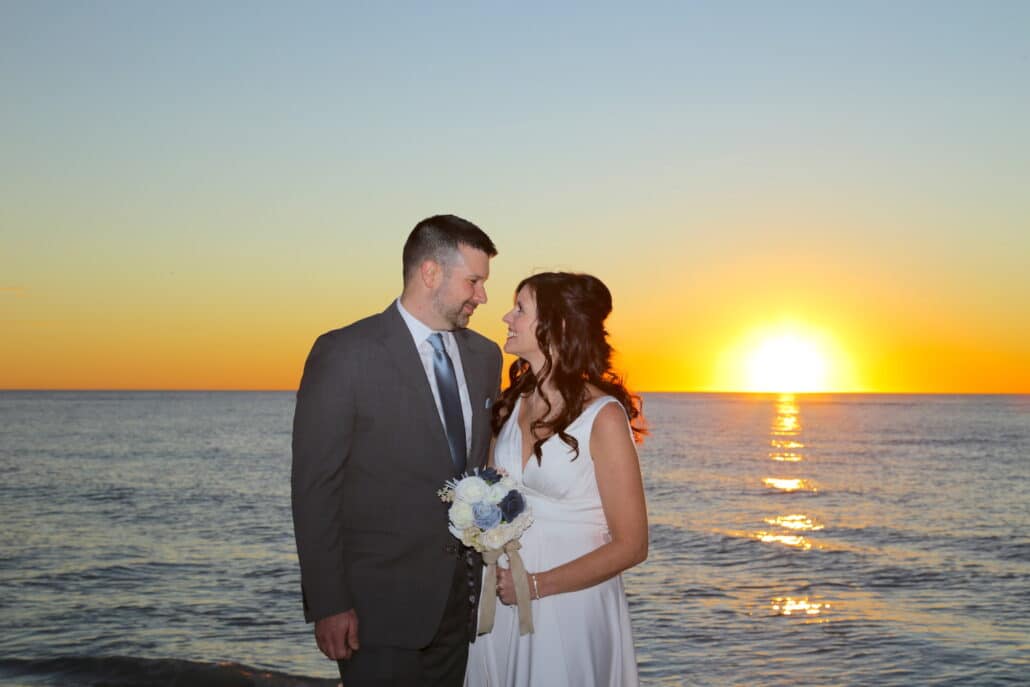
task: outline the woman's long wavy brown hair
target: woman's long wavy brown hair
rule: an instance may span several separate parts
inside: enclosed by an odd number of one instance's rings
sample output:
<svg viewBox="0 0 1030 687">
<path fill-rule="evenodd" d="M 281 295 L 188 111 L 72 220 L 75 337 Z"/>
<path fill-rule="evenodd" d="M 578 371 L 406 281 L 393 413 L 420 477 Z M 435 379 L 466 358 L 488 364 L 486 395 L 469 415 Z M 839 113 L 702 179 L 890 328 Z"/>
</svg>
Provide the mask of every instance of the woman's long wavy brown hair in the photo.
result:
<svg viewBox="0 0 1030 687">
<path fill-rule="evenodd" d="M 535 441 L 533 451 L 539 464 L 542 458 L 542 444 L 555 433 L 574 450 L 574 459 L 579 455 L 578 441 L 564 430 L 581 414 L 588 395 L 588 384 L 617 399 L 628 416 L 634 439 L 639 443 L 647 432 L 643 419 L 641 399 L 627 390 L 621 377 L 614 372 L 611 365 L 612 350 L 604 323 L 613 308 L 610 290 L 598 279 L 590 275 L 548 271 L 528 277 L 517 286 L 516 294 L 526 286 L 534 293 L 537 312 L 536 339 L 546 361 L 537 376 L 525 359 L 517 359 L 509 369 L 509 384 L 493 407 L 492 428 L 496 436 L 512 411 L 518 398 L 536 392 L 545 402 L 544 419 L 551 413 L 552 406 L 541 391 L 542 381 L 550 379 L 562 397 L 562 408 L 556 417 L 547 421 L 540 419 L 533 422 L 530 429 L 534 436 L 544 436 Z"/>
</svg>

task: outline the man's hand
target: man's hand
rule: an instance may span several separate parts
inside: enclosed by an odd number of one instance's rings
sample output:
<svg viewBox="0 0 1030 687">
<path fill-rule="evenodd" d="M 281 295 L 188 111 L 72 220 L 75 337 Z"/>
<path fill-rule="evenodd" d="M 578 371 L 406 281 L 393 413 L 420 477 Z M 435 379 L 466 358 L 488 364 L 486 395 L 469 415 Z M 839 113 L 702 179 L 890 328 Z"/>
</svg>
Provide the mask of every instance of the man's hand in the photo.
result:
<svg viewBox="0 0 1030 687">
<path fill-rule="evenodd" d="M 358 619 L 355 609 L 350 610 L 318 620 L 315 624 L 315 636 L 318 647 L 327 658 L 334 660 L 349 660 L 354 652 L 359 649 L 358 630 Z"/>
</svg>

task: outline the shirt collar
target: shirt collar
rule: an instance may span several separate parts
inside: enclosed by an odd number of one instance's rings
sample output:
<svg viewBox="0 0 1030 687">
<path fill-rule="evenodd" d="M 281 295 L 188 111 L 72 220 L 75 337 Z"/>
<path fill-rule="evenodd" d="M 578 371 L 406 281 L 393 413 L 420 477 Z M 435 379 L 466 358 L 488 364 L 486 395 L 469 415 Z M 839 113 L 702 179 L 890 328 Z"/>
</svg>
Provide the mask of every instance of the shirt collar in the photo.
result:
<svg viewBox="0 0 1030 687">
<path fill-rule="evenodd" d="M 403 307 L 399 297 L 396 302 L 397 308 L 401 316 L 408 328 L 414 340 L 417 347 L 420 347 L 435 331 L 422 322 Z M 446 344 L 450 332 L 442 331 L 443 337 Z"/>
</svg>

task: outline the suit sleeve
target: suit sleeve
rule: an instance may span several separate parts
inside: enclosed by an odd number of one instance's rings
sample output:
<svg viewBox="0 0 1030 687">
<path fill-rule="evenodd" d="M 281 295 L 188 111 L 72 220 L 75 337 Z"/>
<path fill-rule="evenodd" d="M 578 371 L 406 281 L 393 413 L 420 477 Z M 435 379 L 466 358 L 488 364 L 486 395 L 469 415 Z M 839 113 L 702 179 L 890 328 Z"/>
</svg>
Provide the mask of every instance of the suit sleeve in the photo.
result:
<svg viewBox="0 0 1030 687">
<path fill-rule="evenodd" d="M 301 576 L 305 618 L 312 622 L 353 608 L 341 543 L 344 466 L 349 452 L 354 424 L 353 382 L 348 371 L 344 347 L 328 335 L 323 335 L 315 343 L 307 359 L 297 398 L 293 427 L 291 488 L 294 525 Z"/>
</svg>

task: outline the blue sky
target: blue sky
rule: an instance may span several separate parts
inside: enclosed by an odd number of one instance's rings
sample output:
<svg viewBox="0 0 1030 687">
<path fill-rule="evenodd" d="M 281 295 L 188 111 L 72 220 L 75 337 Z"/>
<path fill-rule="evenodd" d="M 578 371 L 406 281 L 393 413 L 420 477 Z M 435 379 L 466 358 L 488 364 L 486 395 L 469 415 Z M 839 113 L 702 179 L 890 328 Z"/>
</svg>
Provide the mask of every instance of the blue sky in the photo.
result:
<svg viewBox="0 0 1030 687">
<path fill-rule="evenodd" d="M 172 320 L 201 301 L 224 305 L 227 317 L 271 308 L 284 328 L 308 328 L 329 317 L 354 317 L 397 292 L 399 243 L 415 220 L 437 211 L 455 211 L 484 225 L 502 248 L 492 284 L 499 295 L 533 269 L 560 268 L 593 271 L 605 276 L 631 315 L 625 327 L 638 329 L 681 302 L 693 328 L 731 310 L 745 319 L 780 302 L 812 297 L 812 313 L 834 308 L 818 300 L 820 288 L 848 307 L 872 301 L 879 325 L 906 312 L 930 313 L 910 334 L 948 335 L 964 321 L 985 335 L 967 346 L 982 351 L 996 345 L 1016 355 L 1030 345 L 1030 279 L 1023 270 L 1030 248 L 1028 185 L 1030 181 L 1030 4 L 1019 2 L 757 2 L 604 4 L 486 3 L 92 3 L 0 2 L 0 126 L 3 130 L 0 286 L 24 289 L 25 299 L 0 301 L 8 323 L 106 318 L 118 332 L 148 303 Z M 298 301 L 320 304 L 302 324 L 286 317 Z M 733 290 L 739 282 L 756 297 L 753 306 Z M 9 354 L 28 356 L 26 342 Z"/>
</svg>

